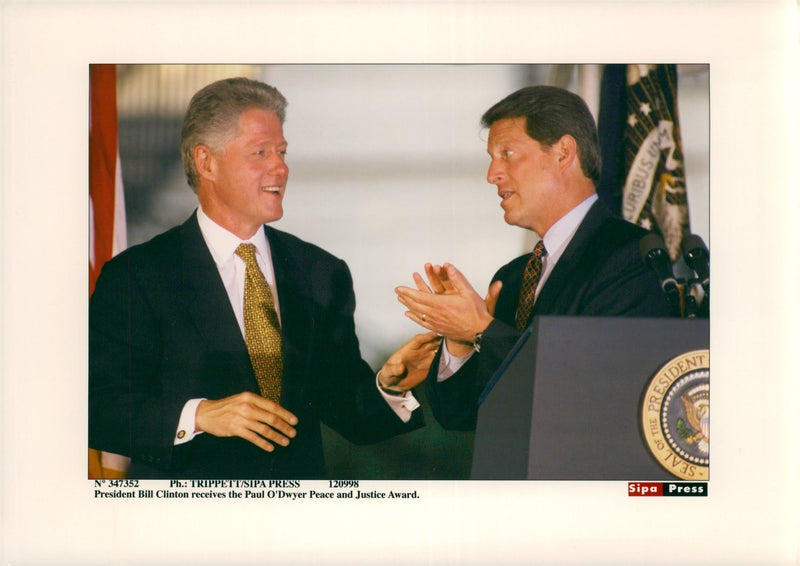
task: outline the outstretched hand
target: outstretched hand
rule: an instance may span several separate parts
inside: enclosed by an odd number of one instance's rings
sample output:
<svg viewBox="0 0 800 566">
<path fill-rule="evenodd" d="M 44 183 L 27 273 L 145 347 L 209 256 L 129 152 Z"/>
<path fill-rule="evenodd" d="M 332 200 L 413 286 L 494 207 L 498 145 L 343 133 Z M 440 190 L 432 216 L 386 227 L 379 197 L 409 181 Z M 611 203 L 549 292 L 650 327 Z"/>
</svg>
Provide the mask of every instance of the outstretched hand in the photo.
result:
<svg viewBox="0 0 800 566">
<path fill-rule="evenodd" d="M 403 345 L 390 356 L 379 372 L 379 381 L 382 387 L 391 391 L 398 392 L 406 391 L 418 386 L 426 377 L 442 338 L 431 332 L 416 335 Z"/>
</svg>

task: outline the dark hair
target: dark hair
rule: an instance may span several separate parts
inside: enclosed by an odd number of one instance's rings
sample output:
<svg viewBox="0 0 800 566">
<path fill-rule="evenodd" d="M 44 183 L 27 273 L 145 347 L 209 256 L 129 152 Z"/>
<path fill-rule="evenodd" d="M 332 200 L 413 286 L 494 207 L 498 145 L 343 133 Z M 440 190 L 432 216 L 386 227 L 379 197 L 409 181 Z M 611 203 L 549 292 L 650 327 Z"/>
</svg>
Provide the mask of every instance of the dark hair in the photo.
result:
<svg viewBox="0 0 800 566">
<path fill-rule="evenodd" d="M 235 134 L 240 116 L 249 108 L 259 108 L 276 114 L 281 124 L 285 121 L 286 98 L 275 88 L 263 83 L 245 78 L 230 78 L 217 81 L 206 86 L 193 96 L 188 106 L 183 123 L 181 137 L 181 154 L 188 183 L 196 193 L 200 179 L 194 164 L 194 149 L 199 145 L 205 145 L 214 151 L 220 151 Z"/>
<path fill-rule="evenodd" d="M 571 92 L 557 87 L 540 85 L 520 89 L 494 105 L 484 113 L 481 119 L 481 125 L 489 129 L 496 121 L 509 118 L 526 117 L 526 134 L 548 149 L 565 134 L 571 135 L 577 142 L 579 160 L 584 175 L 597 185 L 600 179 L 601 163 L 601 154 L 595 122 L 585 102 L 577 95 Z"/>
</svg>

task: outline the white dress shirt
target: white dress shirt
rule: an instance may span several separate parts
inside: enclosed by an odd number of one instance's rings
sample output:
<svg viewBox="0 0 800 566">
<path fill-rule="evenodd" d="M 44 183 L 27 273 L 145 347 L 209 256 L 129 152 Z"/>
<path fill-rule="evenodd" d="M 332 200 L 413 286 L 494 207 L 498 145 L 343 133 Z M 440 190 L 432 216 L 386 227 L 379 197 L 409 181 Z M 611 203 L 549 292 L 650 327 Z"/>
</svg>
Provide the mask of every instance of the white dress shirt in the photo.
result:
<svg viewBox="0 0 800 566">
<path fill-rule="evenodd" d="M 243 336 L 245 335 L 244 324 L 244 294 L 246 266 L 244 260 L 234 252 L 242 242 L 254 244 L 256 248 L 256 260 L 271 290 L 279 320 L 280 316 L 279 298 L 276 285 L 270 246 L 264 231 L 259 229 L 254 236 L 247 240 L 243 240 L 214 222 L 203 212 L 202 207 L 198 207 L 197 218 L 201 233 L 216 265 Z M 195 417 L 198 404 L 205 399 L 190 399 L 182 410 L 174 441 L 176 445 L 190 441 L 203 431 L 196 431 Z M 386 394 L 378 385 L 376 375 L 376 386 L 383 397 L 396 414 L 406 423 L 410 420 L 412 411 L 420 406 L 410 391 L 401 396 Z"/>
<path fill-rule="evenodd" d="M 535 299 L 538 298 L 540 292 L 559 259 L 576 233 L 578 228 L 591 207 L 598 198 L 598 194 L 592 194 L 553 224 L 542 238 L 547 255 L 543 257 L 541 275 L 535 293 Z M 440 360 L 437 377 L 437 381 L 443 381 L 450 377 L 468 361 L 475 352 L 474 350 L 463 356 L 454 356 L 449 353 L 448 349 L 444 346 Z"/>
</svg>

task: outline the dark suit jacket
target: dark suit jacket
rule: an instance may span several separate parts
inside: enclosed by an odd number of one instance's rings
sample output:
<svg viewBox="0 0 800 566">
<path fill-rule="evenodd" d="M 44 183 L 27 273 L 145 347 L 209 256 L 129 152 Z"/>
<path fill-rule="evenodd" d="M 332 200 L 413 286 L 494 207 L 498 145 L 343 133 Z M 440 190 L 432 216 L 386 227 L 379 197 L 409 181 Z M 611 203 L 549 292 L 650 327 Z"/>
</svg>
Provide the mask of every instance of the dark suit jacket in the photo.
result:
<svg viewBox="0 0 800 566">
<path fill-rule="evenodd" d="M 353 319 L 355 302 L 350 273 L 345 263 L 319 248 L 273 228 L 265 227 L 272 252 L 282 320 L 284 371 L 281 404 L 298 417 L 297 435 L 287 448 L 278 447 L 270 454 L 239 438 L 220 438 L 204 433 L 183 445 L 173 446 L 182 406 L 191 398 L 217 399 L 258 388 L 244 341 L 220 277 L 194 215 L 187 222 L 120 254 L 105 265 L 90 301 L 89 447 L 131 456 L 130 477 L 183 478 L 315 478 L 325 477 L 320 425 L 321 420 L 355 443 L 373 442 L 420 426 L 421 411 L 405 426 L 377 392 L 373 371 L 361 357 Z"/>
<path fill-rule="evenodd" d="M 537 315 L 671 317 L 671 311 L 655 274 L 645 266 L 639 252 L 639 240 L 648 232 L 613 215 L 599 199 L 592 206 L 540 291 L 528 323 Z M 501 280 L 503 285 L 495 310 L 495 319 L 483 333 L 480 354 L 476 354 L 453 376 L 441 383 L 436 381 L 439 359 L 434 360 L 427 382 L 428 394 L 435 417 L 446 428 L 461 430 L 475 429 L 479 395 L 521 335 L 514 323 L 524 269 L 531 254 L 526 254 L 503 266 L 495 275 L 492 281 Z"/>
</svg>

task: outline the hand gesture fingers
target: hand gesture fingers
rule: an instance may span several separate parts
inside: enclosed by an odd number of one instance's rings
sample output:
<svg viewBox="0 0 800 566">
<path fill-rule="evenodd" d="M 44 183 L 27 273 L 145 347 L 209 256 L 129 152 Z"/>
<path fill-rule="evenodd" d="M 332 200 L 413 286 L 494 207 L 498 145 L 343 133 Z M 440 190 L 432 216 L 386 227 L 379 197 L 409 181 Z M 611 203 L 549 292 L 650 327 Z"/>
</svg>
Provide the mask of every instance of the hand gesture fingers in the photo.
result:
<svg viewBox="0 0 800 566">
<path fill-rule="evenodd" d="M 416 335 L 393 353 L 381 369 L 382 384 L 394 385 L 407 376 L 410 370 L 429 365 L 439 346 L 441 338 L 433 332 Z"/>
<path fill-rule="evenodd" d="M 452 264 L 446 263 L 442 269 L 442 277 L 444 286 L 460 294 L 474 294 L 476 293 L 472 286 L 463 274 Z"/>
<path fill-rule="evenodd" d="M 379 373 L 379 380 L 382 386 L 389 388 L 396 388 L 403 391 L 411 389 L 423 381 L 427 376 L 428 370 L 442 339 L 434 333 L 417 334 L 394 352 L 381 369 Z"/>
<path fill-rule="evenodd" d="M 273 451 L 276 444 L 283 446 L 289 445 L 289 439 L 296 436 L 297 417 L 276 403 L 251 392 L 245 392 L 219 400 L 204 400 L 198 406 L 196 417 L 196 428 L 215 436 L 226 437 L 238 436 L 247 440 L 267 451 Z"/>
<path fill-rule="evenodd" d="M 431 287 L 436 294 L 450 294 L 458 292 L 448 277 L 446 270 L 440 265 L 435 265 L 428 263 L 425 266 L 425 272 Z M 419 274 L 415 274 L 415 281 Z"/>
<path fill-rule="evenodd" d="M 413 279 L 417 288 L 420 292 L 432 294 L 434 292 L 427 284 L 424 279 L 420 274 L 415 272 L 413 275 Z"/>
<path fill-rule="evenodd" d="M 427 263 L 425 266 L 425 271 L 431 286 L 436 294 L 443 294 L 447 292 L 448 288 L 446 284 L 446 275 L 440 266 Z"/>
<path fill-rule="evenodd" d="M 495 309 L 497 302 L 502 286 L 502 281 L 498 280 L 491 284 L 489 288 L 486 296 L 484 300 L 488 311 L 490 315 L 494 316 Z"/>
<path fill-rule="evenodd" d="M 398 301 L 408 309 L 405 314 L 412 321 L 429 330 L 436 330 L 432 324 L 436 310 L 437 303 L 427 299 L 439 296 L 429 292 L 416 291 L 407 287 L 398 287 L 396 290 Z"/>
<path fill-rule="evenodd" d="M 411 287 L 399 286 L 395 290 L 399 301 L 412 312 L 421 313 L 426 312 L 436 305 L 438 295 L 433 293 L 428 290 L 424 291 L 410 288 Z"/>
<path fill-rule="evenodd" d="M 426 264 L 425 269 L 435 293 L 407 287 L 399 287 L 395 289 L 399 300 L 407 309 L 406 316 L 421 326 L 455 341 L 471 342 L 476 332 L 481 331 L 486 328 L 494 316 L 488 311 L 485 299 L 478 295 L 464 276 L 451 263 L 440 266 Z M 421 282 L 417 281 L 418 289 Z"/>
</svg>

